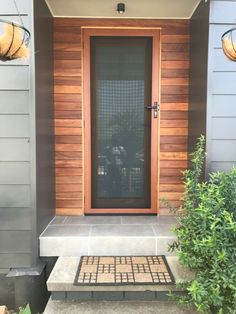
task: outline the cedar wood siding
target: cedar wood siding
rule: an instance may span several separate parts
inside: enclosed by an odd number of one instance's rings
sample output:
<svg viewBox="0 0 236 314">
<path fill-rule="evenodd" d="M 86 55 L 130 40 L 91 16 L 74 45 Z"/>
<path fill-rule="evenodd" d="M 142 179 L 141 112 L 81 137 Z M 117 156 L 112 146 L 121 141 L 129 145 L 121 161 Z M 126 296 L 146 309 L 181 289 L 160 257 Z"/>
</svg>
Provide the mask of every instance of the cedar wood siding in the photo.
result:
<svg viewBox="0 0 236 314">
<path fill-rule="evenodd" d="M 55 126 L 56 174 L 56 214 L 61 215 L 80 215 L 84 213 L 83 190 L 83 141 L 82 86 L 82 67 L 81 26 L 130 27 L 162 27 L 161 41 L 162 49 L 161 72 L 161 94 L 160 149 L 160 198 L 168 198 L 175 205 L 179 205 L 183 190 L 181 171 L 187 167 L 188 120 L 189 80 L 189 20 L 172 20 L 108 19 L 54 18 L 54 90 Z M 160 204 L 160 213 L 165 214 L 169 212 Z"/>
</svg>

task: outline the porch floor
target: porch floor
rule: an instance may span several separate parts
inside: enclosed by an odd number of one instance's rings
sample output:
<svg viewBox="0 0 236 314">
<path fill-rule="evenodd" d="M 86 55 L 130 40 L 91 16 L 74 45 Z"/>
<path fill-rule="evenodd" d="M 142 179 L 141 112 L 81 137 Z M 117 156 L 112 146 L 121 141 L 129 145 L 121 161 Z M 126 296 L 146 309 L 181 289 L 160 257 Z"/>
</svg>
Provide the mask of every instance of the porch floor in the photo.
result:
<svg viewBox="0 0 236 314">
<path fill-rule="evenodd" d="M 40 256 L 72 256 L 74 257 L 84 255 L 156 255 L 171 255 L 168 251 L 168 244 L 175 240 L 175 236 L 171 229 L 176 223 L 176 219 L 171 216 L 56 216 L 40 236 Z"/>
</svg>

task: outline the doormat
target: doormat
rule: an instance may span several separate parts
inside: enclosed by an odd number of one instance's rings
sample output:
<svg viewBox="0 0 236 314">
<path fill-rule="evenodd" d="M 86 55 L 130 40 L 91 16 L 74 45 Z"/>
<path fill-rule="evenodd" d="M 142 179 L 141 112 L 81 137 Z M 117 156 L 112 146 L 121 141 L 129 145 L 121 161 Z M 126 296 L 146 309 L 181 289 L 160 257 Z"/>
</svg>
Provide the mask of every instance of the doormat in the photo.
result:
<svg viewBox="0 0 236 314">
<path fill-rule="evenodd" d="M 173 275 L 169 267 L 165 256 L 159 255 L 161 256 L 82 256 L 79 263 L 77 273 L 75 278 L 74 285 L 92 286 L 97 285 L 154 285 L 173 284 L 175 283 Z"/>
</svg>

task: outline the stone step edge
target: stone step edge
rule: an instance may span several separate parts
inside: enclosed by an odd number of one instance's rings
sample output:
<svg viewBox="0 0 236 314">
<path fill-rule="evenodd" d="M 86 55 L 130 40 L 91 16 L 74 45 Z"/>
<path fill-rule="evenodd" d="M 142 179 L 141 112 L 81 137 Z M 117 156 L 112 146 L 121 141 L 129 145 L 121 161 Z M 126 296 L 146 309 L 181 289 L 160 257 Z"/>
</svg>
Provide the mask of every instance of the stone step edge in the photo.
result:
<svg viewBox="0 0 236 314">
<path fill-rule="evenodd" d="M 139 300 L 147 301 L 156 300 L 169 301 L 169 291 L 55 291 L 51 293 L 51 299 L 58 301 L 89 301 L 93 300 L 116 301 Z M 183 291 L 176 291 L 175 293 L 179 295 L 183 295 L 186 293 Z"/>
<path fill-rule="evenodd" d="M 47 283 L 48 291 L 52 292 L 56 291 L 57 292 L 85 292 L 104 291 L 119 292 L 132 291 L 136 292 L 143 291 L 154 291 L 158 292 L 163 291 L 161 292 L 172 291 L 181 291 L 181 289 L 177 287 L 176 286 L 175 284 L 161 285 L 156 285 L 152 284 L 148 285 L 137 284 L 133 285 L 112 285 L 108 286 L 108 285 L 81 286 L 73 285 L 73 283 L 57 283 L 49 282 Z"/>
</svg>

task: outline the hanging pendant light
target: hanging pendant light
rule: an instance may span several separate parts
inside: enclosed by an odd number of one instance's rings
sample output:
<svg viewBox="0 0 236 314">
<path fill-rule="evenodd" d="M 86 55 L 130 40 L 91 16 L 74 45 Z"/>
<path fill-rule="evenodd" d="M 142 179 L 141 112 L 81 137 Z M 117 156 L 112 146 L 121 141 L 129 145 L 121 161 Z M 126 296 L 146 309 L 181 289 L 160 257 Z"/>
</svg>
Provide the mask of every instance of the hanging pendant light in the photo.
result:
<svg viewBox="0 0 236 314">
<path fill-rule="evenodd" d="M 236 63 L 236 28 L 233 28 L 225 32 L 222 36 L 222 46 L 224 54 L 232 61 L 235 61 Z"/>
<path fill-rule="evenodd" d="M 30 39 L 30 31 L 24 27 L 23 21 L 19 12 L 16 2 L 14 1 L 15 6 L 20 19 L 21 24 L 14 22 L 2 19 L 0 19 L 0 26 L 3 30 L 3 32 L 0 36 L 0 60 L 4 62 L 9 61 L 20 58 L 27 58 L 29 55 L 29 49 L 28 47 Z"/>
</svg>

